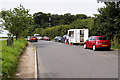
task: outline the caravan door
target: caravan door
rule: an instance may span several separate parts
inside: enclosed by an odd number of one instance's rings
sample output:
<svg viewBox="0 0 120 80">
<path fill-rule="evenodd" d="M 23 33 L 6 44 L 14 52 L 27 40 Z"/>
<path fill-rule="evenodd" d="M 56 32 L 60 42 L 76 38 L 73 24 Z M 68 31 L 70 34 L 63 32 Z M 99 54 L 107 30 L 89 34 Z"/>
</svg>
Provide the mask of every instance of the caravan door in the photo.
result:
<svg viewBox="0 0 120 80">
<path fill-rule="evenodd" d="M 88 29 L 85 29 L 84 32 L 84 43 L 88 38 Z"/>
</svg>

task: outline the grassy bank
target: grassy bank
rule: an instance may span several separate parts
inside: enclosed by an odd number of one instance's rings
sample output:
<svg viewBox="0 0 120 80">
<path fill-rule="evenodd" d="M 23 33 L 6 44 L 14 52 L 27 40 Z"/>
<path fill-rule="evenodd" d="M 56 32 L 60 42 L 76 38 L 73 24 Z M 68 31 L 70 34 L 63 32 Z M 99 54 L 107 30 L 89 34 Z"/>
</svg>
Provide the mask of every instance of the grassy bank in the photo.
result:
<svg viewBox="0 0 120 80">
<path fill-rule="evenodd" d="M 120 44 L 113 42 L 111 42 L 111 48 L 114 49 L 120 49 Z"/>
<path fill-rule="evenodd" d="M 21 55 L 24 51 L 28 43 L 27 42 L 25 39 L 17 39 L 19 40 L 14 40 L 13 47 L 13 48 L 9 46 L 8 48 L 7 43 L 6 41 L 1 41 L 2 45 L 2 51 L 1 49 L 2 55 L 2 78 L 14 78 L 18 65 L 19 61 L 19 59 Z"/>
</svg>

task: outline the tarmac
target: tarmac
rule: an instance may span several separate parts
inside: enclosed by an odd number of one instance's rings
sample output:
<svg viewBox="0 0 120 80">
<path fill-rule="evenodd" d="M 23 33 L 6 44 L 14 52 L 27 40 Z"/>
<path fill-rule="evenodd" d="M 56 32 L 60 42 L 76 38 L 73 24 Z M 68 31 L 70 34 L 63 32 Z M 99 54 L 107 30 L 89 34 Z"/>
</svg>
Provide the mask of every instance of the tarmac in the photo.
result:
<svg viewBox="0 0 120 80">
<path fill-rule="evenodd" d="M 15 79 L 16 78 L 36 78 L 36 51 L 34 50 L 36 50 L 34 46 L 29 42 L 28 41 L 28 46 L 27 46 L 25 51 L 24 52 L 21 56 L 20 59 L 20 63 L 19 63 L 17 71 Z"/>
<path fill-rule="evenodd" d="M 33 44 L 32 45 L 29 41 L 28 44 L 28 46 L 27 46 L 25 51 L 24 52 L 21 56 L 20 58 L 20 62 L 18 66 L 17 72 L 15 78 L 20 78 L 20 79 L 24 78 L 22 79 L 27 78 L 37 78 L 37 68 L 36 55 L 36 49 Z"/>
</svg>

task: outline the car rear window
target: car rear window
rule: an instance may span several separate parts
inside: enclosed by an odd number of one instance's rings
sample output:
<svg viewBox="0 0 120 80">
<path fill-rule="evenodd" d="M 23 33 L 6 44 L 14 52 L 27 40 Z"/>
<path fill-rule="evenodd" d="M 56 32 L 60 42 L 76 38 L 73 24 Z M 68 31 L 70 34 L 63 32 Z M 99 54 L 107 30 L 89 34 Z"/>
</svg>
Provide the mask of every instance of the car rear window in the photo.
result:
<svg viewBox="0 0 120 80">
<path fill-rule="evenodd" d="M 42 37 L 40 35 L 36 35 L 36 37 Z"/>
<path fill-rule="evenodd" d="M 37 38 L 35 37 L 30 37 L 33 38 Z"/>
<path fill-rule="evenodd" d="M 106 37 L 99 37 L 96 39 L 101 40 L 110 40 Z"/>
</svg>

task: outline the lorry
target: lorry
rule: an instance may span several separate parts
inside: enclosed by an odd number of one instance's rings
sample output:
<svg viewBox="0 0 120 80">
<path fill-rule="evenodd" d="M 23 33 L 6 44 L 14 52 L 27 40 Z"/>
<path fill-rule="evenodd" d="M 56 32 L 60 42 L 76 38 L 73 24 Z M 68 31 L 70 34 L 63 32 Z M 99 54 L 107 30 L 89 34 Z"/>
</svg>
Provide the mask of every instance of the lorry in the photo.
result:
<svg viewBox="0 0 120 80">
<path fill-rule="evenodd" d="M 77 43 L 82 44 L 88 39 L 88 29 L 72 29 L 68 30 L 68 35 L 69 37 L 68 42 L 73 44 Z"/>
</svg>

